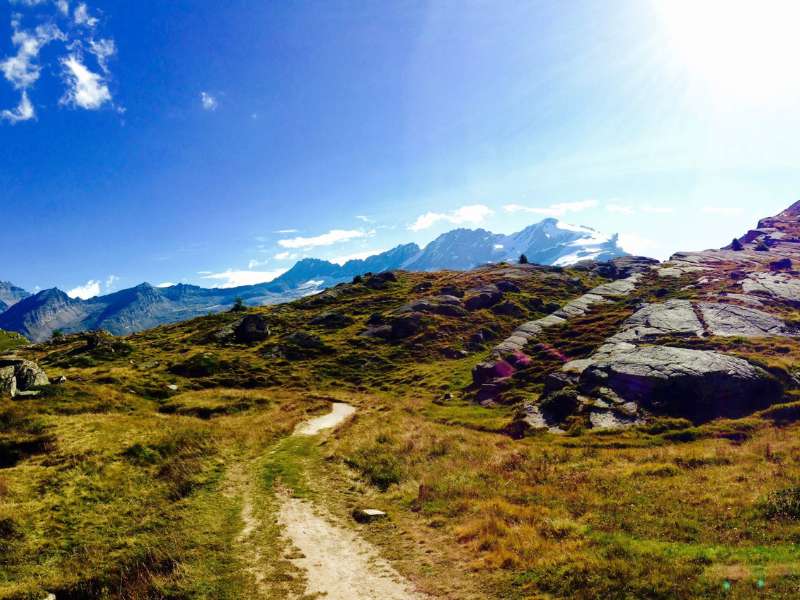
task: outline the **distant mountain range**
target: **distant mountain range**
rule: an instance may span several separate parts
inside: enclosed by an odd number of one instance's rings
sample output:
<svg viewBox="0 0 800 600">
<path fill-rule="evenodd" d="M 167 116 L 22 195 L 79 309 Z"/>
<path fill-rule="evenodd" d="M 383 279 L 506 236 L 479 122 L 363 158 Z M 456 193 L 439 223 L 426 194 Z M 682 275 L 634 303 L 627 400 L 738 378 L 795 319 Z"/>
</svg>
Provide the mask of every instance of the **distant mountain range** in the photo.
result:
<svg viewBox="0 0 800 600">
<path fill-rule="evenodd" d="M 231 288 L 205 288 L 183 284 L 161 288 L 144 283 L 132 288 L 86 300 L 72 298 L 57 288 L 45 290 L 33 295 L 9 283 L 0 282 L 0 329 L 19 332 L 34 341 L 47 340 L 57 329 L 67 333 L 87 330 L 104 329 L 116 335 L 123 335 L 229 308 L 239 298 L 251 305 L 278 303 L 311 294 L 364 273 L 400 269 L 415 271 L 467 270 L 486 263 L 517 260 L 522 253 L 533 263 L 563 266 L 585 260 L 606 260 L 628 254 L 618 246 L 618 235 L 607 236 L 588 228 L 568 225 L 554 219 L 546 219 L 511 235 L 495 234 L 482 229 L 457 229 L 443 234 L 423 248 L 413 243 L 398 246 L 388 251 L 363 259 L 348 261 L 342 265 L 311 258 L 301 260 L 285 273 L 271 282 Z"/>
</svg>

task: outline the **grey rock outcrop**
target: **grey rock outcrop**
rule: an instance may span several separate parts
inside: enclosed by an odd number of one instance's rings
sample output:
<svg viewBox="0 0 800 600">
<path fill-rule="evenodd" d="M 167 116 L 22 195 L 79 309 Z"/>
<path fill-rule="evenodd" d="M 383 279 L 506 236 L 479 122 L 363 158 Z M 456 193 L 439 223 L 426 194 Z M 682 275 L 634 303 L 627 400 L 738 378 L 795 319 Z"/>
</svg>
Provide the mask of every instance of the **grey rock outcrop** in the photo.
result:
<svg viewBox="0 0 800 600">
<path fill-rule="evenodd" d="M 35 362 L 15 357 L 0 359 L 0 393 L 4 395 L 10 395 L 12 398 L 21 392 L 31 390 L 31 388 L 49 385 L 49 380 L 46 374 Z"/>
<path fill-rule="evenodd" d="M 742 282 L 742 288 L 745 294 L 754 294 L 764 296 L 786 302 L 796 305 L 800 304 L 800 278 L 794 277 L 790 274 L 786 273 L 768 273 L 761 272 L 749 274 Z"/>
</svg>

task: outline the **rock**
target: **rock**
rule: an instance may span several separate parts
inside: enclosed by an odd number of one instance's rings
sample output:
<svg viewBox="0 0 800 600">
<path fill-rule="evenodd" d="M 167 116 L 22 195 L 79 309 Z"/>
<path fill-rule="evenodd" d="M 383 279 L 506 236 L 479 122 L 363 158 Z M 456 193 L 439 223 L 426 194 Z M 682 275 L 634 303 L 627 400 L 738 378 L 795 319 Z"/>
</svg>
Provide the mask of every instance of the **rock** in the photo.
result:
<svg viewBox="0 0 800 600">
<path fill-rule="evenodd" d="M 491 307 L 499 302 L 502 298 L 502 293 L 497 286 L 491 284 L 469 290 L 466 295 L 465 306 L 468 310 L 472 311 Z"/>
<path fill-rule="evenodd" d="M 491 361 L 480 363 L 473 368 L 472 373 L 473 382 L 477 385 L 481 385 L 495 379 L 510 377 L 515 371 L 514 367 L 508 362 L 503 359 L 498 361 Z"/>
<path fill-rule="evenodd" d="M 179 387 L 178 385 L 174 384 L 169 384 L 166 386 L 168 390 L 173 391 L 178 391 Z"/>
<path fill-rule="evenodd" d="M 24 391 L 27 391 L 34 387 L 49 385 L 49 380 L 46 374 L 35 362 L 16 357 L 0 358 L 0 394 L 7 395 L 13 397 Z"/>
<path fill-rule="evenodd" d="M 353 518 L 359 523 L 365 524 L 388 518 L 387 513 L 376 509 L 355 509 L 352 514 Z"/>
<path fill-rule="evenodd" d="M 17 386 L 15 374 L 15 370 L 13 366 L 7 366 L 3 367 L 0 367 L 0 396 L 6 396 L 14 397 L 17 392 Z"/>
<path fill-rule="evenodd" d="M 354 322 L 353 319 L 341 313 L 333 311 L 325 312 L 312 319 L 309 324 L 324 327 L 330 329 L 340 329 L 349 326 Z"/>
<path fill-rule="evenodd" d="M 67 382 L 67 377 L 63 375 L 61 375 L 55 379 L 53 383 L 56 384 L 63 384 Z"/>
<path fill-rule="evenodd" d="M 428 281 L 424 281 L 416 285 L 411 290 L 416 293 L 424 293 L 428 291 L 433 287 L 432 283 Z"/>
<path fill-rule="evenodd" d="M 403 339 L 411 336 L 419 332 L 422 327 L 422 314 L 418 313 L 411 313 L 406 315 L 400 316 L 393 318 L 390 325 L 391 329 L 391 337 L 394 339 Z"/>
<path fill-rule="evenodd" d="M 739 252 L 744 250 L 744 247 L 742 243 L 738 239 L 734 238 L 731 245 L 731 250 Z"/>
<path fill-rule="evenodd" d="M 792 260 L 788 258 L 784 258 L 776 261 L 770 262 L 769 267 L 772 272 L 776 271 L 791 270 L 793 265 Z"/>
<path fill-rule="evenodd" d="M 586 314 L 594 305 L 599 304 L 610 303 L 604 296 L 591 292 L 571 301 L 553 313 L 556 316 L 566 319 L 577 317 Z"/>
<path fill-rule="evenodd" d="M 449 348 L 445 348 L 440 351 L 444 357 L 450 359 L 460 359 L 468 357 L 469 353 L 465 350 Z"/>
<path fill-rule="evenodd" d="M 793 277 L 786 273 L 751 273 L 742 283 L 742 288 L 745 294 L 755 294 L 763 296 L 767 296 L 777 300 L 788 302 L 795 305 L 800 305 L 800 278 Z"/>
<path fill-rule="evenodd" d="M 510 316 L 518 318 L 525 316 L 526 312 L 520 306 L 513 302 L 509 301 L 505 301 L 495 305 L 490 309 L 496 314 Z"/>
<path fill-rule="evenodd" d="M 396 275 L 390 271 L 375 274 L 368 277 L 364 283 L 368 287 L 372 289 L 385 289 L 389 283 L 398 281 Z"/>
<path fill-rule="evenodd" d="M 504 359 L 510 364 L 517 370 L 525 368 L 530 366 L 534 363 L 530 356 L 520 351 L 514 351 L 507 355 Z"/>
<path fill-rule="evenodd" d="M 446 285 L 441 288 L 439 292 L 442 295 L 455 296 L 453 297 L 462 298 L 465 292 L 456 286 L 452 285 Z"/>
<path fill-rule="evenodd" d="M 461 300 L 457 297 L 446 295 L 431 298 L 416 300 L 401 307 L 394 312 L 397 314 L 401 314 L 413 312 L 420 312 L 432 314 L 438 314 L 446 316 L 461 317 L 466 316 L 467 312 L 461 307 Z"/>
<path fill-rule="evenodd" d="M 782 397 L 783 391 L 781 384 L 765 371 L 741 359 L 714 352 L 662 346 L 637 346 L 626 343 L 604 345 L 590 360 L 589 364 L 580 375 L 579 386 L 583 393 L 589 394 L 601 387 L 609 388 L 622 399 L 657 413 L 689 418 L 695 421 L 703 421 L 718 417 L 739 417 L 768 406 Z"/>
<path fill-rule="evenodd" d="M 15 366 L 15 370 L 18 390 L 27 390 L 33 387 L 49 385 L 49 380 L 45 372 L 34 362 L 26 360 L 21 360 Z M 4 361 L 0 361 L 1 366 Z"/>
<path fill-rule="evenodd" d="M 497 288 L 504 293 L 518 293 L 522 290 L 514 283 L 510 281 L 501 281 L 496 283 Z"/>
<path fill-rule="evenodd" d="M 702 315 L 707 330 L 711 335 L 720 336 L 762 337 L 771 336 L 790 336 L 795 332 L 783 320 L 762 311 L 747 307 L 716 303 L 700 303 L 698 307 Z"/>
<path fill-rule="evenodd" d="M 620 331 L 612 337 L 610 341 L 620 342 L 651 339 L 661 336 L 703 336 L 704 328 L 693 308 L 692 304 L 687 300 L 670 300 L 664 303 L 646 305 L 625 321 L 621 327 Z"/>
<path fill-rule="evenodd" d="M 286 337 L 286 341 L 297 347 L 307 349 L 320 349 L 324 347 L 324 344 L 319 336 L 301 331 L 293 333 Z"/>
<path fill-rule="evenodd" d="M 263 316 L 256 314 L 244 316 L 233 329 L 233 337 L 236 342 L 240 343 L 249 344 L 264 341 L 271 334 L 266 320 Z"/>
</svg>

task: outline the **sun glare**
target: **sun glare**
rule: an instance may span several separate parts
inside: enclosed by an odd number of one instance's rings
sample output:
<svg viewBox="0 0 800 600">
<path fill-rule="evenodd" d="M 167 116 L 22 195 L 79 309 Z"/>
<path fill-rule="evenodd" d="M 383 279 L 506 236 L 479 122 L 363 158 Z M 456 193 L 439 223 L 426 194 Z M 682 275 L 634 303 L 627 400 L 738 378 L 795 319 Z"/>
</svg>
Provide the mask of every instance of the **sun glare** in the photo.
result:
<svg viewBox="0 0 800 600">
<path fill-rule="evenodd" d="M 800 54 L 800 37 L 796 34 L 800 20 L 800 2 L 793 0 L 656 0 L 656 9 L 664 25 L 673 57 L 681 62 L 693 81 L 720 98 L 757 103 L 768 102 L 782 103 L 795 98 L 800 90 L 800 73 L 797 68 L 797 58 Z"/>
</svg>

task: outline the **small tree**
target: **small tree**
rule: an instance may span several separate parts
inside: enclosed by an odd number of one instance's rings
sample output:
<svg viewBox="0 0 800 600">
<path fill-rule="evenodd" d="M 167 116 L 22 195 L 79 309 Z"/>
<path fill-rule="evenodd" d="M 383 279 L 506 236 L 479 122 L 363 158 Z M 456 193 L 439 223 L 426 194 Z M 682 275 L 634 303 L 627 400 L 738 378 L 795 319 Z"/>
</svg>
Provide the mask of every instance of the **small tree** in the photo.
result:
<svg viewBox="0 0 800 600">
<path fill-rule="evenodd" d="M 231 312 L 241 312 L 246 310 L 242 297 L 238 297 L 234 299 L 234 303 L 231 309 Z"/>
<path fill-rule="evenodd" d="M 740 251 L 744 250 L 744 246 L 743 245 L 738 239 L 734 238 L 731 245 L 731 249 L 734 251 Z"/>
<path fill-rule="evenodd" d="M 52 333 L 52 339 L 57 340 L 63 337 L 64 335 L 63 331 L 60 329 L 55 329 Z"/>
<path fill-rule="evenodd" d="M 521 254 L 519 258 L 519 264 L 529 264 L 529 261 L 526 255 L 525 254 Z"/>
</svg>

